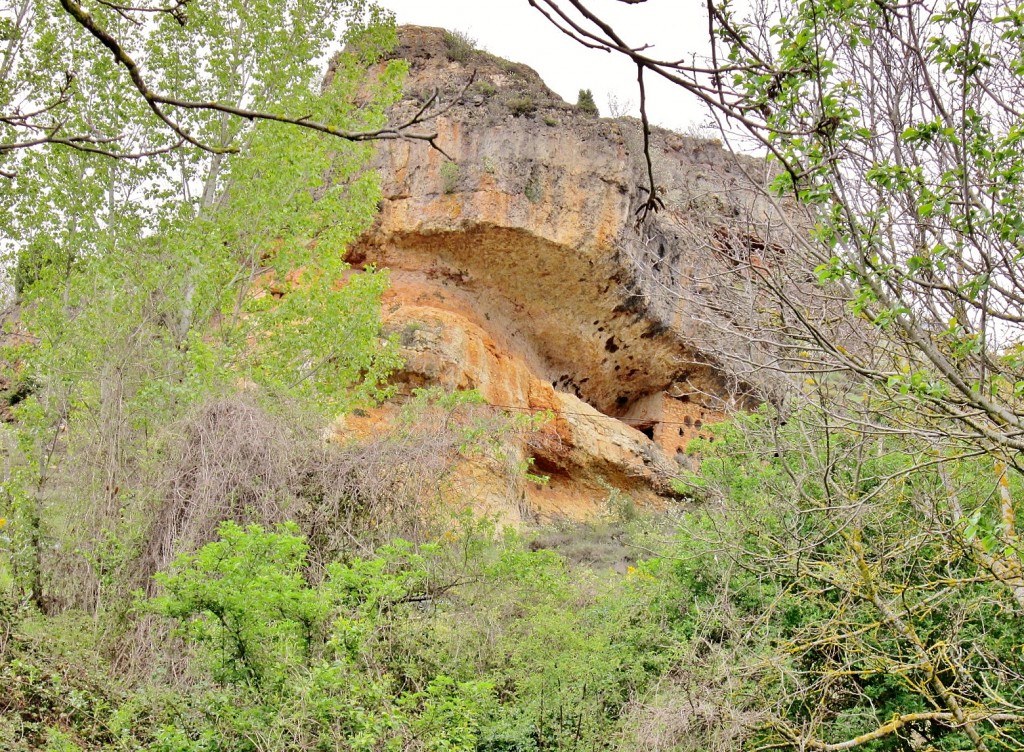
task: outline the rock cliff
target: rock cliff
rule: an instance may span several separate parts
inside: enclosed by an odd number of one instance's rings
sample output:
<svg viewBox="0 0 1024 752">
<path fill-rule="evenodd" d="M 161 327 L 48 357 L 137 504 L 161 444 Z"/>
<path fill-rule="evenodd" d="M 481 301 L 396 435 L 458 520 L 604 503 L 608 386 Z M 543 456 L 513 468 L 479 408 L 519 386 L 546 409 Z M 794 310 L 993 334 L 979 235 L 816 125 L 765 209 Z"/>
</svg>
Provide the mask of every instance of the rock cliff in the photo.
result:
<svg viewBox="0 0 1024 752">
<path fill-rule="evenodd" d="M 686 443 L 732 408 L 754 404 L 753 382 L 715 344 L 735 323 L 737 270 L 783 252 L 786 243 L 774 210 L 753 186 L 767 174 L 763 162 L 731 155 L 714 142 L 663 131 L 653 132 L 651 154 L 665 208 L 637 225 L 637 211 L 647 194 L 640 122 L 630 118 L 599 119 L 558 98 L 531 69 L 481 52 L 455 51 L 441 28 L 402 27 L 397 54 L 412 66 L 396 116 L 414 111 L 437 89 L 442 99 L 455 97 L 473 79 L 457 103 L 435 121 L 439 144 L 452 159 L 418 144 L 398 141 L 381 144 L 377 158 L 385 193 L 377 223 L 347 255 L 352 267 L 379 266 L 391 269 L 392 288 L 385 301 L 385 325 L 399 337 L 407 365 L 396 378 L 401 394 L 426 385 L 477 390 L 492 406 L 515 413 L 550 411 L 551 420 L 523 438 L 518 450 L 548 482 L 493 483 L 468 469 L 464 489 L 474 502 L 513 519 L 523 511 L 544 517 L 592 515 L 615 489 L 647 504 L 665 504 L 675 497 L 670 481 L 684 462 Z M 389 412 L 387 406 L 363 418 L 352 418 L 340 430 L 368 431 Z"/>
</svg>

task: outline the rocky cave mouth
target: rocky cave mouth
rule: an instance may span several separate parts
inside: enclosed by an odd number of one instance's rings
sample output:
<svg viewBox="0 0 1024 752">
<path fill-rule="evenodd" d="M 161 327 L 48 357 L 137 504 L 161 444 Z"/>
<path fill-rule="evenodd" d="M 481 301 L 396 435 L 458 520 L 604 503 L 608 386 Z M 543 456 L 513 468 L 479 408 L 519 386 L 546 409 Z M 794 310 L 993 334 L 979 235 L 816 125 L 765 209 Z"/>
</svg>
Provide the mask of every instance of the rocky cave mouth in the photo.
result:
<svg viewBox="0 0 1024 752">
<path fill-rule="evenodd" d="M 653 441 L 654 439 L 654 431 L 656 422 L 647 422 L 649 423 L 635 424 L 626 423 L 643 434 L 649 439 Z"/>
</svg>

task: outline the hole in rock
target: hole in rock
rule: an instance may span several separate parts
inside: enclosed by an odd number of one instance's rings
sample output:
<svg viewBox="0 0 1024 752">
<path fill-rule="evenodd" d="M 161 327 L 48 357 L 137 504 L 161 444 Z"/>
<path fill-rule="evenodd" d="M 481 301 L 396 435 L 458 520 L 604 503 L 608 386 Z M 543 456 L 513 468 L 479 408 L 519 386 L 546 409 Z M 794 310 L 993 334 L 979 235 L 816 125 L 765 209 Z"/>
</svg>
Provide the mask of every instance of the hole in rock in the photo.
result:
<svg viewBox="0 0 1024 752">
<path fill-rule="evenodd" d="M 529 468 L 529 472 L 536 475 L 545 476 L 548 478 L 547 485 L 549 488 L 555 485 L 557 481 L 565 482 L 570 479 L 569 473 L 560 465 L 549 457 L 545 455 L 538 454 L 533 457 Z"/>
</svg>

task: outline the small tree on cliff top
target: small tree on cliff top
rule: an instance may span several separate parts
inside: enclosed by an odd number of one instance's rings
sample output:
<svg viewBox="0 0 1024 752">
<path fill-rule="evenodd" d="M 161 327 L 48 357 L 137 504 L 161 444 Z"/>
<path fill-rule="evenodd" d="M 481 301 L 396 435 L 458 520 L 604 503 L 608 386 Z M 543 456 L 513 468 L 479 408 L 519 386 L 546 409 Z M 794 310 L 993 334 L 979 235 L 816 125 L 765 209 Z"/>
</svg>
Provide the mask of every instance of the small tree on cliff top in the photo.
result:
<svg viewBox="0 0 1024 752">
<path fill-rule="evenodd" d="M 577 109 L 587 114 L 595 117 L 600 114 L 592 93 L 590 89 L 579 89 L 578 98 L 576 105 Z"/>
</svg>

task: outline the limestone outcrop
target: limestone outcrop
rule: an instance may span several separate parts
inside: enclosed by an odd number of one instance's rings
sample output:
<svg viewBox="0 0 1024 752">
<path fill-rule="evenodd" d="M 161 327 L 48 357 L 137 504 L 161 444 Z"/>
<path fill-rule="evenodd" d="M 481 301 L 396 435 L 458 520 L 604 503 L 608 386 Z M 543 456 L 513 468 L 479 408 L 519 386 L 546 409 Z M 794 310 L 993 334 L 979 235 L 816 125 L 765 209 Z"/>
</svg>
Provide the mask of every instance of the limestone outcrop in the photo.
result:
<svg viewBox="0 0 1024 752">
<path fill-rule="evenodd" d="M 550 411 L 552 418 L 519 448 L 548 483 L 520 482 L 509 499 L 508 483 L 476 484 L 473 492 L 487 498 L 486 506 L 516 516 L 522 508 L 542 516 L 579 516 L 593 513 L 617 489 L 646 504 L 668 504 L 676 496 L 671 485 L 689 441 L 730 409 L 755 402 L 750 380 L 728 362 L 715 344 L 728 329 L 738 297 L 728 294 L 738 276 L 724 273 L 785 249 L 773 208 L 752 186 L 767 170 L 761 161 L 727 155 L 719 143 L 662 131 L 653 132 L 651 154 L 665 208 L 637 225 L 637 211 L 647 195 L 640 123 L 632 118 L 598 119 L 559 99 L 531 69 L 478 51 L 453 61 L 443 29 L 402 27 L 398 54 L 412 66 L 396 118 L 417 108 L 437 89 L 443 99 L 455 97 L 473 79 L 460 100 L 433 123 L 447 157 L 420 144 L 398 141 L 380 144 L 377 159 L 385 195 L 377 223 L 347 254 L 353 267 L 389 267 L 392 285 L 385 301 L 385 324 L 400 340 L 406 365 L 396 379 L 403 391 L 428 385 L 477 390 L 492 406 L 515 413 Z"/>
</svg>

